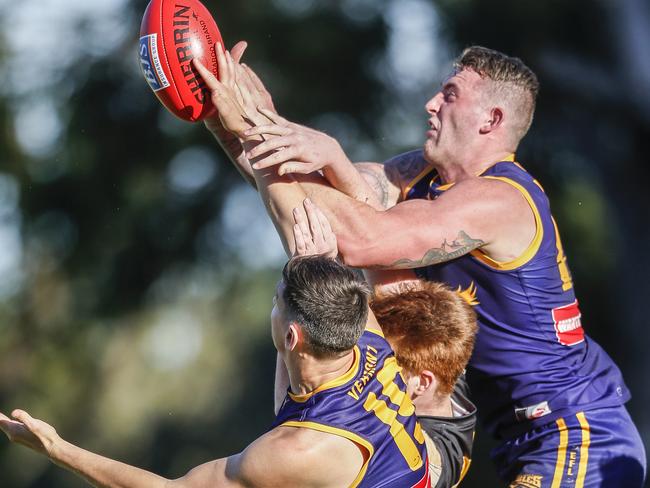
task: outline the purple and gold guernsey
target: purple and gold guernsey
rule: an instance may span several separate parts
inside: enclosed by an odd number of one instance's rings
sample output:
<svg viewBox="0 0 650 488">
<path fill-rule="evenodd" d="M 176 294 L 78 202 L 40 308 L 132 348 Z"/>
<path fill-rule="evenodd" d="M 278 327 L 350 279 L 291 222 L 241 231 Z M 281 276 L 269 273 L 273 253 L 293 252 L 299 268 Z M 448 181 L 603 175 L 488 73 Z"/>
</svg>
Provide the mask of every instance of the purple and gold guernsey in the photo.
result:
<svg viewBox="0 0 650 488">
<path fill-rule="evenodd" d="M 629 399 L 630 394 L 617 367 L 600 346 L 584 334 L 577 300 L 556 225 L 552 217 L 548 199 L 539 183 L 516 162 L 513 157 L 489 167 L 480 177 L 502 181 L 516 188 L 530 205 L 536 221 L 536 233 L 532 242 L 520 257 L 510 262 L 495 262 L 479 249 L 451 261 L 417 269 L 416 273 L 423 279 L 447 283 L 470 299 L 477 313 L 480 326 L 467 378 L 485 426 L 497 438 L 505 439 L 515 437 L 532 428 L 581 411 L 621 405 Z M 435 199 L 454 184 L 441 185 L 435 170 L 428 168 L 404 189 L 404 199 Z"/>
<path fill-rule="evenodd" d="M 311 429 L 344 437 L 356 443 L 364 453 L 364 464 L 351 487 L 368 488 L 404 488 L 409 487 L 430 488 L 427 454 L 424 436 L 414 414 L 414 407 L 406 393 L 406 387 L 392 350 L 379 331 L 365 330 L 354 349 L 354 364 L 347 373 L 305 395 L 294 395 L 289 392 L 278 414 L 273 427 L 284 426 Z"/>
</svg>

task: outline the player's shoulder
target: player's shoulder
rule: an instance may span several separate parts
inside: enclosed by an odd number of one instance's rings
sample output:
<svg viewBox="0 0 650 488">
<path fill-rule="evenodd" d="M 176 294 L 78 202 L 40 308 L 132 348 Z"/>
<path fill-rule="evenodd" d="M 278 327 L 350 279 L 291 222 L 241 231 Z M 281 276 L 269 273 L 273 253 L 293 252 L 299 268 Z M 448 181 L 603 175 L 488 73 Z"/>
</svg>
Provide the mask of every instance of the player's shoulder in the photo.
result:
<svg viewBox="0 0 650 488">
<path fill-rule="evenodd" d="M 450 186 L 444 194 L 471 205 L 475 205 L 481 208 L 486 212 L 497 211 L 514 206 L 527 205 L 517 185 L 512 185 L 506 180 L 493 178 L 477 177 L 471 177 L 462 180 Z"/>
<path fill-rule="evenodd" d="M 255 480 L 261 478 L 281 486 L 307 486 L 316 485 L 325 480 L 340 480 L 344 482 L 354 478 L 363 464 L 363 457 L 357 446 L 352 442 L 340 436 L 309 428 L 279 426 L 268 432 L 253 443 L 242 453 L 241 470 L 244 479 Z"/>
</svg>

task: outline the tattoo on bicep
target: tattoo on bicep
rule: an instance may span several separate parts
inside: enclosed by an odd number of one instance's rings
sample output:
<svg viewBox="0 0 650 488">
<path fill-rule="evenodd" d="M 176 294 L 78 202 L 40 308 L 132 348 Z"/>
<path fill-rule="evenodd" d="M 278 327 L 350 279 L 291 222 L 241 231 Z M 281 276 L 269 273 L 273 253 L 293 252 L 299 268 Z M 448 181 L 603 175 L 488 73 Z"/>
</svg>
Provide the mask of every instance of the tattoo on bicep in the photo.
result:
<svg viewBox="0 0 650 488">
<path fill-rule="evenodd" d="M 383 208 L 387 208 L 388 205 L 389 193 L 388 181 L 383 171 L 376 171 L 366 167 L 360 166 L 358 169 L 359 172 L 371 188 Z"/>
<path fill-rule="evenodd" d="M 422 151 L 418 150 L 403 154 L 389 160 L 385 164 L 385 170 L 387 177 L 392 183 L 401 188 L 405 184 L 411 181 L 421 173 L 429 164 L 424 158 Z"/>
<path fill-rule="evenodd" d="M 485 242 L 479 239 L 473 239 L 461 230 L 456 238 L 449 244 L 445 238 L 440 248 L 433 248 L 428 250 L 420 260 L 401 259 L 394 262 L 389 268 L 395 269 L 414 268 L 427 266 L 449 261 L 466 254 L 471 251 L 485 244 Z"/>
</svg>

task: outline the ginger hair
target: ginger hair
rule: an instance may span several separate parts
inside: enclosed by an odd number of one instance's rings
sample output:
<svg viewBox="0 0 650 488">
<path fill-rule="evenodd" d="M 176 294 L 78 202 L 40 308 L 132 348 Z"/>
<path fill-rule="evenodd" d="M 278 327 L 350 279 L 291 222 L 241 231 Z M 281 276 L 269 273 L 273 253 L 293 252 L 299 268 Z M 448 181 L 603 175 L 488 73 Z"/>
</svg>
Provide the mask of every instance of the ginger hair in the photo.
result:
<svg viewBox="0 0 650 488">
<path fill-rule="evenodd" d="M 429 370 L 435 375 L 439 383 L 438 393 L 450 395 L 458 378 L 462 373 L 472 353 L 477 329 L 476 315 L 470 304 L 458 293 L 441 283 L 423 281 L 403 284 L 389 291 L 377 291 L 371 303 L 371 308 L 381 326 L 385 337 L 394 350 L 397 361 L 409 374 L 418 374 L 423 370 Z"/>
</svg>

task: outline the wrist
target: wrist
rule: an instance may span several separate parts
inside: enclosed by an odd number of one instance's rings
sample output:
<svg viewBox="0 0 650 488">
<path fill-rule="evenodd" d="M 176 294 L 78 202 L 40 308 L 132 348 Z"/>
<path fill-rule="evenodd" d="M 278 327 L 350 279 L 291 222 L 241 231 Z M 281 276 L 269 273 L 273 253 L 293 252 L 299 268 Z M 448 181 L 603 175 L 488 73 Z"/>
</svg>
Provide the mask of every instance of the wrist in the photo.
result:
<svg viewBox="0 0 650 488">
<path fill-rule="evenodd" d="M 243 153 L 243 148 L 239 138 L 235 135 L 224 129 L 220 122 L 218 123 L 212 123 L 207 120 L 203 123 L 210 133 L 211 132 L 220 145 L 229 155 L 232 159 L 236 159 Z"/>
<path fill-rule="evenodd" d="M 76 446 L 75 446 L 58 436 L 51 440 L 49 445 L 45 447 L 46 453 L 49 459 L 54 463 L 62 467 L 70 467 L 73 465 L 72 460 L 72 454 Z"/>
<path fill-rule="evenodd" d="M 340 146 L 339 146 L 338 150 L 327 165 L 323 166 L 322 170 L 325 177 L 331 184 L 335 185 L 339 182 L 346 179 L 346 175 L 350 174 L 352 171 L 356 171 L 351 161 L 347 157 Z"/>
</svg>

